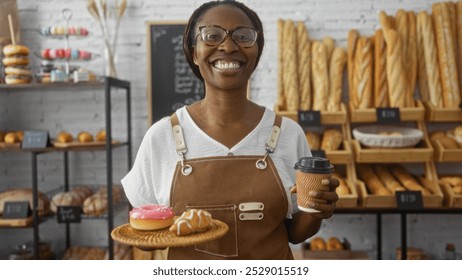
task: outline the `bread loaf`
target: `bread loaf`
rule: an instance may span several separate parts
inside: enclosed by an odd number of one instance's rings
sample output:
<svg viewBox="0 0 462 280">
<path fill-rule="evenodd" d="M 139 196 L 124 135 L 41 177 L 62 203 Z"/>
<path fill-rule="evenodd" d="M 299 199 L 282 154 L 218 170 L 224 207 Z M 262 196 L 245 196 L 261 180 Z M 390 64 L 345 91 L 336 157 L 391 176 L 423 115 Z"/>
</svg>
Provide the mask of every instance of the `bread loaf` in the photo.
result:
<svg viewBox="0 0 462 280">
<path fill-rule="evenodd" d="M 431 193 L 421 185 L 403 166 L 398 165 L 394 165 L 389 168 L 392 173 L 400 182 L 407 190 L 414 191 L 421 191 L 423 196 L 424 195 L 428 195 Z"/>
<path fill-rule="evenodd" d="M 298 22 L 297 27 L 297 39 L 298 45 L 297 49 L 298 53 L 298 72 L 299 78 L 300 100 L 300 109 L 305 111 L 311 109 L 311 99 L 312 101 L 311 92 L 311 54 L 308 30 L 303 22 Z"/>
<path fill-rule="evenodd" d="M 351 103 L 354 108 L 357 108 L 359 104 L 355 98 L 353 81 L 354 71 L 354 60 L 356 48 L 357 41 L 359 37 L 359 34 L 357 30 L 353 29 L 351 30 L 350 30 L 348 34 L 347 57 L 347 73 L 348 81 L 349 95 L 349 99 L 350 105 Z"/>
<path fill-rule="evenodd" d="M 283 61 L 283 77 L 284 91 L 287 110 L 292 111 L 297 111 L 299 107 L 299 82 L 297 60 L 297 37 L 294 23 L 291 19 L 284 22 L 284 38 Z"/>
<path fill-rule="evenodd" d="M 60 143 L 68 143 L 73 141 L 73 135 L 65 131 L 61 131 L 58 135 L 56 140 Z"/>
<path fill-rule="evenodd" d="M 50 205 L 50 209 L 53 213 L 57 213 L 59 211 L 57 210 L 59 206 L 82 206 L 84 199 L 78 192 L 75 192 L 71 190 L 71 191 L 59 193 L 53 196 Z"/>
<path fill-rule="evenodd" d="M 420 97 L 421 101 L 429 101 L 429 96 L 428 79 L 426 71 L 425 54 L 425 49 L 423 33 L 423 28 L 422 23 L 419 22 L 420 13 L 416 16 L 417 39 L 416 47 L 417 49 L 417 80 L 419 89 Z"/>
<path fill-rule="evenodd" d="M 343 250 L 344 249 L 343 245 L 338 238 L 334 237 L 330 237 L 327 241 L 326 245 L 326 249 L 329 251 Z"/>
<path fill-rule="evenodd" d="M 406 14 L 408 25 L 408 35 L 406 51 L 406 58 L 403 62 L 406 72 L 408 89 L 407 90 L 407 101 L 406 103 L 407 107 L 415 107 L 414 98 L 414 94 L 416 82 L 417 72 L 417 40 L 416 21 L 416 17 L 413 11 L 407 11 Z"/>
<path fill-rule="evenodd" d="M 284 22 L 282 19 L 278 19 L 277 23 L 278 41 L 278 87 L 277 102 L 276 107 L 280 110 L 282 111 L 287 110 L 286 105 L 284 90 L 284 83 L 283 79 L 284 67 L 283 54 L 284 44 Z"/>
<path fill-rule="evenodd" d="M 347 195 L 351 193 L 349 188 L 344 179 L 338 175 L 336 174 L 334 174 L 333 177 L 337 179 L 339 181 L 339 185 L 336 189 L 336 191 L 337 195 L 342 196 Z"/>
<path fill-rule="evenodd" d="M 359 39 L 356 47 L 355 58 L 354 62 L 355 62 L 354 70 L 353 83 L 354 86 L 353 93 L 358 104 L 356 108 L 362 109 L 371 107 L 372 103 L 373 72 L 373 53 L 371 41 L 369 38 L 361 37 Z"/>
<path fill-rule="evenodd" d="M 462 90 L 462 1 L 458 1 L 455 5 L 456 5 L 456 30 L 457 38 L 456 36 L 457 48 L 457 60 L 459 79 L 459 89 Z M 461 93 L 461 100 L 462 98 L 462 91 Z"/>
<path fill-rule="evenodd" d="M 334 49 L 330 62 L 329 69 L 329 96 L 327 106 L 327 111 L 333 112 L 337 112 L 341 110 L 341 105 L 340 107 L 342 95 L 342 85 L 344 69 L 346 63 L 347 57 L 346 53 L 344 49 L 339 47 Z"/>
<path fill-rule="evenodd" d="M 458 149 L 459 147 L 459 146 L 455 140 L 451 138 L 445 136 L 440 138 L 439 138 L 435 141 L 439 141 L 444 148 L 447 149 Z"/>
<path fill-rule="evenodd" d="M 407 76 L 407 72 L 408 63 L 404 64 L 405 59 L 407 60 L 409 41 L 408 43 L 409 37 L 409 29 L 408 31 L 409 24 L 406 12 L 403 9 L 399 9 L 396 13 L 395 17 L 396 21 L 396 29 L 395 29 L 400 39 L 401 45 L 402 54 L 404 70 L 404 74 Z M 406 105 L 407 107 L 408 93 L 408 89 L 406 89 Z"/>
<path fill-rule="evenodd" d="M 20 188 L 18 189 L 13 189 L 0 192 L 0 214 L 3 214 L 5 202 L 20 201 L 28 201 L 31 209 L 33 209 L 33 194 L 32 189 L 24 188 Z M 38 203 L 37 208 L 39 216 L 47 215 L 49 213 L 50 201 L 46 195 L 39 191 L 38 194 Z"/>
<path fill-rule="evenodd" d="M 444 108 L 457 108 L 460 103 L 460 96 L 458 76 L 457 68 L 455 63 L 456 59 L 454 44 L 454 40 L 450 24 L 450 14 L 448 6 L 444 3 L 434 3 L 432 6 L 432 14 L 435 27 L 436 40 L 438 51 L 438 59 L 441 77 Z"/>
<path fill-rule="evenodd" d="M 327 36 L 322 39 L 322 42 L 326 48 L 327 59 L 328 63 L 331 61 L 332 55 L 335 48 L 335 42 L 333 38 L 328 36 Z"/>
<path fill-rule="evenodd" d="M 312 150 L 318 150 L 320 149 L 321 137 L 316 133 L 309 131 L 308 130 L 305 134 L 310 148 Z"/>
<path fill-rule="evenodd" d="M 313 110 L 324 111 L 327 109 L 327 102 L 329 91 L 329 79 L 327 59 L 327 51 L 325 45 L 321 42 L 315 41 L 312 45 L 312 71 L 313 93 Z"/>
<path fill-rule="evenodd" d="M 94 141 L 94 137 L 89 132 L 83 131 L 84 132 L 80 132 L 77 137 L 79 142 L 83 143 L 92 142 Z"/>
<path fill-rule="evenodd" d="M 390 29 L 384 31 L 385 39 L 387 47 L 387 80 L 389 91 L 390 96 L 389 98 L 391 107 L 397 107 L 401 108 L 405 107 L 406 103 L 406 99 L 405 98 L 407 89 L 405 79 L 404 70 L 402 62 L 402 51 L 400 38 L 395 30 Z"/>
<path fill-rule="evenodd" d="M 343 140 L 343 136 L 341 131 L 335 128 L 329 128 L 331 129 L 326 129 L 323 134 L 321 145 L 321 149 L 325 151 L 329 151 L 338 150 Z"/>
<path fill-rule="evenodd" d="M 83 210 L 84 214 L 92 216 L 99 216 L 106 212 L 108 208 L 108 203 L 107 196 L 97 195 L 93 195 L 87 198 L 86 198 L 84 202 L 83 203 Z"/>
<path fill-rule="evenodd" d="M 310 250 L 315 251 L 322 251 L 327 249 L 326 246 L 326 244 L 323 238 L 319 237 L 314 237 L 310 242 Z"/>
<path fill-rule="evenodd" d="M 390 29 L 394 29 L 394 25 L 391 19 L 384 11 L 380 11 L 379 14 L 379 21 L 381 26 L 384 31 Z"/>
<path fill-rule="evenodd" d="M 379 195 L 391 195 L 391 193 L 383 184 L 379 178 L 370 165 L 360 165 L 362 166 L 358 167 L 358 172 L 360 179 L 362 179 L 366 185 L 367 190 L 370 194 Z"/>
<path fill-rule="evenodd" d="M 389 101 L 386 71 L 386 47 L 382 29 L 378 29 L 380 30 L 376 30 L 374 38 L 374 104 L 376 108 L 383 107 L 389 107 Z"/>
<path fill-rule="evenodd" d="M 374 165 L 374 170 L 375 172 L 381 180 L 386 188 L 390 190 L 393 194 L 397 191 L 404 191 L 406 190 L 400 183 L 391 173 L 385 166 L 381 165 Z"/>
</svg>

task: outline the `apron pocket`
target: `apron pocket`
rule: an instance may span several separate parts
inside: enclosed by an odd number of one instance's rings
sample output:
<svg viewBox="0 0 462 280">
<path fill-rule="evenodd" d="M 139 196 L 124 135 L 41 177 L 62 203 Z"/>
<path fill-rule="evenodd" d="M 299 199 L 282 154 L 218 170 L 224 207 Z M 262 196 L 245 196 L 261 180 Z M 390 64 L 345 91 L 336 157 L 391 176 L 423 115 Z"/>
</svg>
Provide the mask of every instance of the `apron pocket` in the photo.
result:
<svg viewBox="0 0 462 280">
<path fill-rule="evenodd" d="M 207 210 L 211 214 L 213 219 L 219 220 L 227 224 L 230 230 L 222 237 L 218 239 L 196 245 L 195 246 L 195 250 L 205 253 L 217 256 L 226 257 L 238 257 L 237 220 L 236 205 L 232 204 L 227 204 L 225 205 L 216 205 L 186 206 L 186 209 L 194 209 L 194 208 Z"/>
</svg>

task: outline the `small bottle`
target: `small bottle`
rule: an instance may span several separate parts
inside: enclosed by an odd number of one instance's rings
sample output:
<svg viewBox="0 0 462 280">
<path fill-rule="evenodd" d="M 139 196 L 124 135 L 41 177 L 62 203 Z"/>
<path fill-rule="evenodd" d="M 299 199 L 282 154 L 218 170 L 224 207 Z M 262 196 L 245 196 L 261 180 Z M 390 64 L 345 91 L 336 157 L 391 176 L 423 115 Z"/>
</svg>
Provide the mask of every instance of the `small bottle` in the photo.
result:
<svg viewBox="0 0 462 280">
<path fill-rule="evenodd" d="M 448 260 L 454 260 L 456 259 L 456 255 L 455 248 L 454 244 L 448 243 L 447 245 L 446 243 L 445 259 Z"/>
</svg>

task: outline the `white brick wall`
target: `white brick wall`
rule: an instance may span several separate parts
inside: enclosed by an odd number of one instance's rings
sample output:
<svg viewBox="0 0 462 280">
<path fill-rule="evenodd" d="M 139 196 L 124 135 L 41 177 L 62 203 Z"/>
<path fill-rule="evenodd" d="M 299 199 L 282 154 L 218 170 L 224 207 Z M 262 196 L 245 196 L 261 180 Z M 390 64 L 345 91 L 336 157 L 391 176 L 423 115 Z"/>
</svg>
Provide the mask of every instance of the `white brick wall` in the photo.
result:
<svg viewBox="0 0 462 280">
<path fill-rule="evenodd" d="M 259 14 L 264 24 L 266 41 L 264 53 L 259 66 L 251 81 L 251 98 L 258 103 L 272 109 L 276 99 L 277 79 L 277 45 L 276 22 L 279 18 L 305 21 L 312 38 L 333 37 L 340 46 L 345 46 L 348 29 L 357 28 L 363 35 L 371 35 L 378 25 L 377 14 L 381 9 L 393 15 L 399 8 L 416 11 L 429 10 L 434 1 L 414 0 L 367 1 L 363 0 L 268 0 L 250 0 L 245 2 Z M 85 129 L 95 132 L 104 126 L 102 91 L 86 90 L 84 92 L 50 91 L 0 93 L 0 130 L 17 129 L 48 129 L 53 136 L 63 128 L 75 132 Z M 132 82 L 133 137 L 135 154 L 147 128 L 148 118 L 146 99 L 146 45 L 145 22 L 159 20 L 186 20 L 195 8 L 204 1 L 173 0 L 165 1 L 128 0 L 128 8 L 121 24 L 118 48 L 119 69 L 120 77 Z M 62 24 L 61 13 L 62 8 L 70 8 L 74 13 L 71 24 L 84 26 L 90 29 L 92 35 L 87 39 L 71 40 L 71 47 L 90 49 L 100 53 L 103 49 L 100 28 L 86 10 L 86 0 L 18 0 L 22 37 L 22 42 L 35 51 L 48 47 L 62 47 L 63 42 L 39 36 L 37 28 L 55 24 Z M 460 216 L 414 215 L 408 219 L 409 244 L 421 248 L 435 258 L 442 258 L 445 244 L 450 242 L 455 243 L 458 250 L 462 251 L 462 241 L 460 234 L 462 227 Z M 366 250 L 374 259 L 376 247 L 375 215 L 337 215 L 323 223 L 320 235 L 326 237 L 335 236 L 348 238 L 354 250 Z M 70 178 L 73 183 L 105 183 L 105 158 L 103 153 L 70 153 L 71 165 Z M 0 154 L 0 190 L 12 187 L 30 186 L 30 156 L 26 154 L 11 154 Z M 39 156 L 39 187 L 45 191 L 60 185 L 63 179 L 62 155 L 57 153 Z M 399 235 L 399 220 L 397 215 L 383 215 L 383 258 L 394 258 L 395 248 L 400 246 Z M 32 239 L 32 232 L 0 229 L 1 239 L 9 242 L 0 242 L 0 257 L 4 257 L 13 245 Z M 104 246 L 106 224 L 100 222 L 74 227 L 73 237 L 82 235 L 81 228 L 88 226 L 97 234 L 88 242 L 84 239 L 75 238 L 76 244 L 95 243 Z M 61 226 L 49 221 L 40 232 L 44 240 L 55 242 L 56 249 L 62 249 L 65 233 L 53 229 Z M 126 172 L 126 152 L 117 149 L 114 154 L 114 180 L 119 180 Z M 117 97 L 112 108 L 116 121 L 121 122 L 125 119 L 122 99 Z M 103 58 L 99 57 L 83 65 L 99 73 L 103 72 Z M 116 137 L 125 137 L 125 127 L 116 126 L 113 131 Z M 40 61 L 32 56 L 33 67 L 39 65 Z"/>
</svg>

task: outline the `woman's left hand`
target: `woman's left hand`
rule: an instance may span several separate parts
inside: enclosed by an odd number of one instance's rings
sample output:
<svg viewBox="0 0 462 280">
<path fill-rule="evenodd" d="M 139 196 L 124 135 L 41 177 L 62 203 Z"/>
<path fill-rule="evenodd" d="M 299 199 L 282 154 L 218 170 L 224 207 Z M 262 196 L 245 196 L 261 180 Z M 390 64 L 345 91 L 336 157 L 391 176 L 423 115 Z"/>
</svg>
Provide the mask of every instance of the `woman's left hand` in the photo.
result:
<svg viewBox="0 0 462 280">
<path fill-rule="evenodd" d="M 321 203 L 312 201 L 312 208 L 316 209 L 322 212 L 316 213 L 311 213 L 311 215 L 321 219 L 326 219 L 330 218 L 333 214 L 335 209 L 335 203 L 339 198 L 335 190 L 339 185 L 339 181 L 332 177 L 331 178 L 322 180 L 322 184 L 329 187 L 329 191 L 309 191 L 309 195 L 314 198 L 321 199 L 326 201 L 325 203 Z"/>
</svg>

